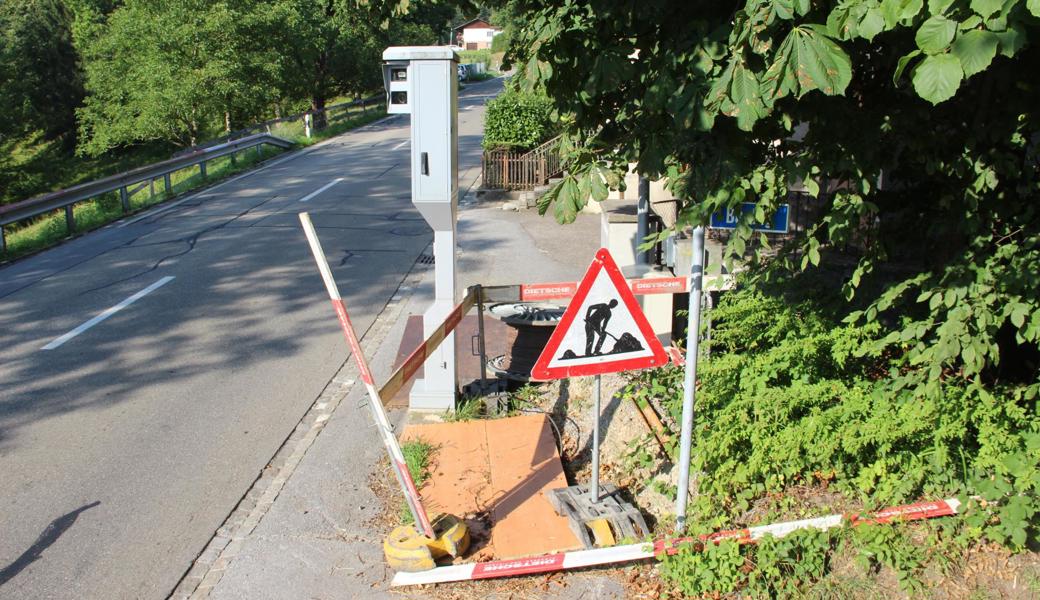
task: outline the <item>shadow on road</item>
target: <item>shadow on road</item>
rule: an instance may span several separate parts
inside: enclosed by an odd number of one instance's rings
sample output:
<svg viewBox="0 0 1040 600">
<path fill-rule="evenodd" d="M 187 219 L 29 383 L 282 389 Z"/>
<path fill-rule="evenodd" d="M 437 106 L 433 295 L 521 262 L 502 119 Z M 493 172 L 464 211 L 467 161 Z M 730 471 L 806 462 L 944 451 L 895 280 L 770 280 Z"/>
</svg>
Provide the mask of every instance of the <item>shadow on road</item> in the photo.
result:
<svg viewBox="0 0 1040 600">
<path fill-rule="evenodd" d="M 41 557 L 43 552 L 57 541 L 74 523 L 81 513 L 99 505 L 101 501 L 94 501 L 62 516 L 54 520 L 48 525 L 31 546 L 9 565 L 0 570 L 0 587 L 12 579 L 23 570 Z"/>
</svg>

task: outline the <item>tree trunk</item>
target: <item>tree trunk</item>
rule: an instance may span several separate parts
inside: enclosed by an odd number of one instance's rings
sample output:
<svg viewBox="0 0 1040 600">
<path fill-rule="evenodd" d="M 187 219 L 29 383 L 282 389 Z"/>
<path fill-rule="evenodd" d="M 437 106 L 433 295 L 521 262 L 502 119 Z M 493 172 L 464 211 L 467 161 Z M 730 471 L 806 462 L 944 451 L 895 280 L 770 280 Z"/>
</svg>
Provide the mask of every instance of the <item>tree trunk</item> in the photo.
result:
<svg viewBox="0 0 1040 600">
<path fill-rule="evenodd" d="M 311 105 L 311 110 L 313 117 L 313 129 L 318 130 L 323 130 L 327 125 L 327 117 L 324 110 L 326 101 L 324 95 L 320 93 L 316 93 L 312 98 Z"/>
</svg>

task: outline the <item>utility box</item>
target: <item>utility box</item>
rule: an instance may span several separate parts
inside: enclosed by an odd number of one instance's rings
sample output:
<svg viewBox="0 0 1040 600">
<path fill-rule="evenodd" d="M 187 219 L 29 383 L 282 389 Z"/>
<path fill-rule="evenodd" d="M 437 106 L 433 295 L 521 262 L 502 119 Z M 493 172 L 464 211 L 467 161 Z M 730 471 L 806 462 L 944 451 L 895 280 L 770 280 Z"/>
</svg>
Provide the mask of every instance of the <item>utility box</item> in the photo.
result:
<svg viewBox="0 0 1040 600">
<path fill-rule="evenodd" d="M 429 336 L 442 324 L 456 304 L 455 243 L 458 196 L 457 72 L 458 58 L 451 48 L 438 46 L 388 47 L 383 54 L 383 70 L 388 114 L 410 114 L 412 202 L 434 230 L 435 294 L 433 305 L 424 313 L 424 335 Z M 410 395 L 410 409 L 454 410 L 456 387 L 455 340 L 451 333 L 424 363 L 424 379 L 416 381 Z"/>
</svg>

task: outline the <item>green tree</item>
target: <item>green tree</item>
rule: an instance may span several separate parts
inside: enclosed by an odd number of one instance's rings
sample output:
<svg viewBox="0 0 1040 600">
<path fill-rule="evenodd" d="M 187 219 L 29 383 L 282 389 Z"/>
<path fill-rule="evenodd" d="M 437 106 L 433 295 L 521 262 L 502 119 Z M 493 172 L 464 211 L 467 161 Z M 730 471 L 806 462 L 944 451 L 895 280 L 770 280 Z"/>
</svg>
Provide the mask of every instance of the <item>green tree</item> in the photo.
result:
<svg viewBox="0 0 1040 600">
<path fill-rule="evenodd" d="M 448 6 L 433 4 L 397 8 L 364 6 L 356 2 L 344 0 L 281 0 L 269 5 L 270 14 L 271 39 L 276 40 L 279 90 L 285 99 L 307 101 L 311 111 L 322 111 L 329 99 L 341 94 L 359 95 L 380 88 L 382 83 L 381 66 L 383 49 L 390 45 L 417 45 L 436 44 L 437 31 L 444 29 L 453 12 Z M 320 129 L 325 123 L 324 113 L 317 112 L 314 125 Z"/>
<path fill-rule="evenodd" d="M 154 0 L 131 0 L 102 18 L 77 24 L 77 40 L 84 57 L 88 96 L 79 116 L 81 151 L 95 155 L 119 145 L 148 140 L 165 140 L 180 145 L 194 145 L 206 129 L 223 127 L 232 113 L 242 118 L 259 115 L 270 102 L 273 57 L 262 35 L 265 15 L 247 0 L 158 2 Z"/>
<path fill-rule="evenodd" d="M 685 202 L 679 225 L 707 222 L 711 213 L 749 200 L 759 209 L 743 217 L 727 248 L 731 255 L 746 256 L 754 222 L 764 222 L 797 185 L 822 202 L 822 215 L 772 264 L 799 271 L 827 261 L 835 247 L 859 249 L 860 257 L 834 285 L 870 304 L 852 319 L 881 320 L 892 332 L 881 344 L 905 363 L 892 382 L 937 395 L 943 382 L 1016 381 L 1028 385 L 1023 402 L 1035 397 L 1040 384 L 1036 347 L 1040 334 L 1040 215 L 1036 207 L 1040 93 L 1033 74 L 1040 71 L 1040 51 L 1031 39 L 1040 33 L 1036 0 L 848 0 L 811 3 L 807 0 L 748 0 L 742 3 L 662 1 L 635 4 L 596 0 L 567 3 L 512 0 L 509 7 L 520 17 L 511 52 L 530 86 L 544 87 L 560 112 L 572 116 L 567 145 L 570 175 L 546 197 L 541 210 L 553 209 L 559 221 L 570 221 L 590 196 L 600 200 L 630 161 L 647 175 L 665 174 Z"/>
<path fill-rule="evenodd" d="M 83 82 L 78 66 L 78 57 L 72 42 L 71 26 L 72 16 L 60 0 L 11 0 L 4 3 L 0 16 L 0 100 L 5 108 L 5 117 L 0 120 L 0 135 L 18 135 L 33 130 L 41 130 L 49 138 L 67 136 L 66 140 L 73 141 L 75 130 L 75 110 L 82 102 L 84 95 Z"/>
</svg>

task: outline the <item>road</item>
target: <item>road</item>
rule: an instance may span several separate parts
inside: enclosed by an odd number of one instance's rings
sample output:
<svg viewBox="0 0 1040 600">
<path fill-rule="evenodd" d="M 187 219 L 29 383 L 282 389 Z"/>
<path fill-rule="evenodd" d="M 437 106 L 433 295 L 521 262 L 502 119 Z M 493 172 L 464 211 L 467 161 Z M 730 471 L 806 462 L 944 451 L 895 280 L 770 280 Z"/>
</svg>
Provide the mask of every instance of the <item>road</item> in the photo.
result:
<svg viewBox="0 0 1040 600">
<path fill-rule="evenodd" d="M 310 211 L 357 328 L 366 330 L 433 236 L 410 202 L 407 117 L 397 117 L 357 130 L 176 203 L 126 220 L 0 270 L 0 598 L 165 598 L 345 360 L 345 347 L 297 220 L 299 210 Z M 502 86 L 493 80 L 459 92 L 460 188 L 471 184 L 478 173 L 484 101 Z"/>
</svg>

